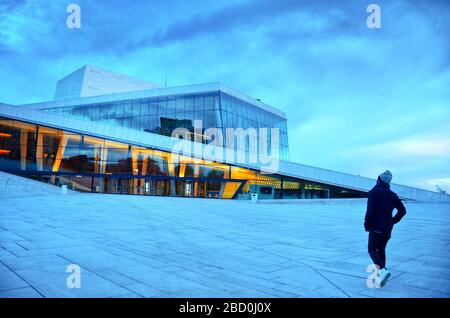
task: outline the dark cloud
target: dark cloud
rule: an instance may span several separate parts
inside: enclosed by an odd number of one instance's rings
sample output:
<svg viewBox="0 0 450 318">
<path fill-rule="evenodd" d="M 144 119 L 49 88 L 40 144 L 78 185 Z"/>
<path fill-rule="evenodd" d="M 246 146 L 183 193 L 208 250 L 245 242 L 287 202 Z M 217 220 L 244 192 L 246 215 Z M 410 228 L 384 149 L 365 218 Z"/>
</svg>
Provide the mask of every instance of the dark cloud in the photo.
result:
<svg viewBox="0 0 450 318">
<path fill-rule="evenodd" d="M 323 13 L 327 14 L 327 9 L 336 5 L 339 1 L 315 1 L 307 0 L 303 1 L 297 0 L 254 0 L 227 6 L 215 11 L 204 14 L 199 14 L 194 16 L 189 19 L 175 22 L 164 29 L 156 32 L 147 38 L 132 42 L 127 46 L 136 48 L 150 46 L 162 46 L 174 42 L 188 40 L 200 35 L 213 34 L 232 31 L 236 29 L 243 28 L 260 24 L 270 24 L 273 19 L 281 15 L 307 9 L 324 9 Z"/>
</svg>

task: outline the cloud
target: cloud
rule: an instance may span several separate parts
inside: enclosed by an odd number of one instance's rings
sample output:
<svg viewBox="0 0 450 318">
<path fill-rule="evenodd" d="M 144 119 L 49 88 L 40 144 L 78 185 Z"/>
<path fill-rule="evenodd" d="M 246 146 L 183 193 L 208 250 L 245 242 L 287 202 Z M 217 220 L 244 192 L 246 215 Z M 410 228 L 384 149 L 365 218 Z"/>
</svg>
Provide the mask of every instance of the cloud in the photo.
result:
<svg viewBox="0 0 450 318">
<path fill-rule="evenodd" d="M 169 25 L 164 29 L 160 29 L 147 38 L 136 41 L 128 46 L 134 48 L 152 46 L 158 46 L 171 44 L 175 42 L 189 40 L 202 35 L 216 35 L 249 28 L 256 28 L 262 26 L 272 27 L 277 23 L 275 19 L 283 19 L 288 15 L 295 13 L 316 11 L 315 15 L 316 21 L 307 15 L 300 16 L 308 20 L 309 25 L 303 24 L 304 30 L 296 30 L 305 33 L 301 31 L 311 30 L 318 27 L 317 23 L 321 14 L 326 15 L 336 13 L 336 10 L 327 10 L 337 5 L 338 1 L 328 1 L 320 5 L 316 1 L 280 0 L 253 0 L 251 1 L 240 1 L 213 11 L 194 15 L 188 19 L 179 20 Z M 336 24 L 333 29 L 338 29 Z M 349 23 L 338 23 L 344 25 Z"/>
<path fill-rule="evenodd" d="M 228 30 L 245 25 L 251 25 L 266 19 L 271 15 L 275 15 L 280 14 L 296 6 L 299 1 L 283 0 L 279 1 L 271 0 L 260 2 L 262 1 L 253 1 L 240 3 L 228 6 L 207 14 L 199 14 L 192 17 L 188 20 L 182 21 L 178 21 L 168 26 L 164 31 L 158 31 L 154 34 L 135 46 L 160 45 L 170 43 L 177 41 L 189 39 L 200 34 L 209 34 Z"/>
<path fill-rule="evenodd" d="M 385 143 L 377 144 L 359 148 L 353 151 L 350 155 L 368 156 L 380 158 L 401 159 L 401 158 L 405 159 L 413 157 L 433 158 L 433 157 L 442 158 L 446 157 L 450 159 L 450 138 L 448 135 L 434 136 L 411 137 Z M 447 132 L 450 134 L 450 128 Z"/>
<path fill-rule="evenodd" d="M 438 186 L 441 190 L 445 191 L 448 193 L 450 193 L 450 178 L 438 178 L 436 179 L 431 179 L 426 181 L 430 188 L 434 187 Z"/>
</svg>

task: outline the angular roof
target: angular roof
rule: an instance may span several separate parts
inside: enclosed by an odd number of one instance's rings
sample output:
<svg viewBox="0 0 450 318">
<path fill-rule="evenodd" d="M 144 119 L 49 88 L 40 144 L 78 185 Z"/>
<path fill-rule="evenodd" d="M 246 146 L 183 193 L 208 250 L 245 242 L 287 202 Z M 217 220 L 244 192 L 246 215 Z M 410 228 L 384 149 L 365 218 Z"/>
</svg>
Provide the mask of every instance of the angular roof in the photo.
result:
<svg viewBox="0 0 450 318">
<path fill-rule="evenodd" d="M 118 73 L 109 71 L 95 66 L 86 65 L 73 72 L 57 82 L 55 93 L 55 100 L 69 99 L 74 98 L 93 96 L 143 90 L 161 87 L 158 84 L 151 83 L 132 77 Z"/>
</svg>

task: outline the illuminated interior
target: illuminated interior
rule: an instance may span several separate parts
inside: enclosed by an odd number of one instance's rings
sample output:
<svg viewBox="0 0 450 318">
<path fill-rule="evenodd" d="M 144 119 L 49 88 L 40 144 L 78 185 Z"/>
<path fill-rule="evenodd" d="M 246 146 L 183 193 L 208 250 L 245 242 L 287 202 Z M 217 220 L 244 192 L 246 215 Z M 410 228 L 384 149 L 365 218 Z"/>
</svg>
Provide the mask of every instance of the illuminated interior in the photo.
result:
<svg viewBox="0 0 450 318">
<path fill-rule="evenodd" d="M 57 185 L 67 184 L 71 189 L 88 192 L 193 197 L 233 199 L 250 199 L 250 193 L 259 191 L 262 197 L 278 199 L 283 198 L 319 198 L 342 197 L 364 197 L 366 193 L 273 174 L 269 175 L 237 166 L 172 154 L 168 152 L 118 142 L 95 137 L 4 118 L 0 118 L 0 170 L 25 176 Z"/>
</svg>

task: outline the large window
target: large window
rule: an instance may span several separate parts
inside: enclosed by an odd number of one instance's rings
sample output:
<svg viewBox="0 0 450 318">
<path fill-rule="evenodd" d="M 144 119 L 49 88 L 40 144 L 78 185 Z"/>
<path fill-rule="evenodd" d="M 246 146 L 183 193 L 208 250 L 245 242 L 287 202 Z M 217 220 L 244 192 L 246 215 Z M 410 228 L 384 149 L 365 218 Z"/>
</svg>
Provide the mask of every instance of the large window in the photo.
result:
<svg viewBox="0 0 450 318">
<path fill-rule="evenodd" d="M 183 95 L 175 96 L 167 96 L 110 102 L 87 105 L 48 109 L 44 110 L 61 115 L 75 117 L 81 119 L 101 122 L 108 125 L 135 129 L 170 136 L 175 128 L 185 128 L 194 133 L 194 120 L 202 120 L 203 131 L 211 127 L 222 128 L 241 128 L 245 129 L 252 128 L 280 128 L 280 139 L 276 145 L 279 149 L 279 158 L 288 160 L 288 146 L 286 121 L 285 119 L 239 99 L 226 94 L 217 92 L 217 93 Z M 269 154 L 271 154 L 271 139 L 269 133 L 267 140 Z M 202 142 L 209 142 L 205 137 Z M 225 129 L 223 133 L 225 138 Z"/>
<path fill-rule="evenodd" d="M 144 148 L 94 137 L 4 118 L 0 118 L 0 170 L 16 173 L 38 178 L 54 184 L 68 184 L 73 188 L 81 191 L 138 194 L 171 195 L 249 199 L 252 189 L 260 189 L 264 195 L 268 195 L 268 188 L 274 189 L 269 193 L 276 198 L 296 198 L 300 199 L 323 198 L 366 197 L 365 193 L 333 186 L 277 175 L 265 175 L 253 170 L 181 156 L 174 157 L 169 153 L 153 149 Z"/>
</svg>

